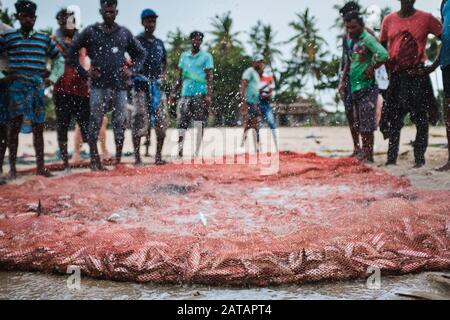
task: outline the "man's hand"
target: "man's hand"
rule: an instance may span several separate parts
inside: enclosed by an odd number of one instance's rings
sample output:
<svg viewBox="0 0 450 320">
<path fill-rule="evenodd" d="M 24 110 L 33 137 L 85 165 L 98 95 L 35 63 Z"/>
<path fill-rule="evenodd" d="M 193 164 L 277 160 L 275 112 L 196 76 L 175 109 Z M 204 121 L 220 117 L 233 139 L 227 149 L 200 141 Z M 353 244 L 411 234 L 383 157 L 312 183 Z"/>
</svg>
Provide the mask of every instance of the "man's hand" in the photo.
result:
<svg viewBox="0 0 450 320">
<path fill-rule="evenodd" d="M 12 73 L 9 74 L 5 77 L 2 79 L 0 79 L 0 83 L 5 84 L 9 84 L 18 78 L 16 74 Z"/>
<path fill-rule="evenodd" d="M 130 68 L 124 67 L 122 70 L 123 73 L 126 79 L 132 79 L 130 78 L 134 75 L 133 74 Z"/>
<path fill-rule="evenodd" d="M 207 94 L 204 99 L 204 103 L 207 108 L 209 108 L 211 106 L 212 102 L 212 98 L 211 94 Z"/>
<path fill-rule="evenodd" d="M 370 67 L 365 71 L 365 75 L 368 80 L 370 80 L 374 79 L 375 73 L 375 69 L 374 67 Z"/>
<path fill-rule="evenodd" d="M 92 79 L 97 79 L 101 77 L 101 73 L 99 69 L 96 67 L 92 67 L 88 72 L 88 76 Z"/>
<path fill-rule="evenodd" d="M 46 78 L 44 81 L 44 84 L 46 88 L 49 87 L 53 86 L 54 84 L 50 79 Z"/>
<path fill-rule="evenodd" d="M 248 107 L 247 103 L 243 102 L 242 101 L 240 111 L 242 116 L 244 117 L 247 116 L 248 112 Z"/>
</svg>

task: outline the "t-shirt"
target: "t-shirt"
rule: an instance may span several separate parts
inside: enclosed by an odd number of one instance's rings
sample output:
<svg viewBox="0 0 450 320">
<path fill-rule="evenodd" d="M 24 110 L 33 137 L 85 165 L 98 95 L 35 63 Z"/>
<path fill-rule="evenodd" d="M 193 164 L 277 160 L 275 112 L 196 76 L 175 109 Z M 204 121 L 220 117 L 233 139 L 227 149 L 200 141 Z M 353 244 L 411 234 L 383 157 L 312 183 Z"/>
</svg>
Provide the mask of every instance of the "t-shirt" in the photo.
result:
<svg viewBox="0 0 450 320">
<path fill-rule="evenodd" d="M 270 95 L 271 91 L 272 91 L 275 89 L 275 85 L 273 76 L 267 75 L 266 76 L 265 74 L 261 77 L 259 86 L 260 92 L 261 94 L 266 95 Z M 271 97 L 267 97 L 266 99 L 270 98 Z M 262 88 L 264 90 L 261 92 Z"/>
<path fill-rule="evenodd" d="M 83 77 L 79 75 L 75 68 L 75 67 L 67 63 L 65 65 L 64 73 L 58 80 L 55 84 L 54 89 L 54 94 L 68 94 L 77 96 L 82 97 L 88 97 L 90 93 L 88 79 Z M 64 36 L 60 30 L 57 30 L 56 34 L 50 38 L 55 41 L 58 48 L 64 57 L 66 55 L 69 48 L 73 41 L 73 39 Z M 90 60 L 88 56 L 85 48 L 81 48 L 79 56 L 81 66 L 86 70 L 90 70 Z M 78 35 L 78 33 L 75 33 L 74 40 Z"/>
<path fill-rule="evenodd" d="M 246 94 L 246 99 L 247 103 L 252 104 L 259 104 L 260 100 L 259 85 L 260 81 L 260 77 L 257 71 L 252 67 L 249 67 L 243 74 L 242 79 L 247 81 Z"/>
<path fill-rule="evenodd" d="M 349 45 L 352 50 L 350 61 L 351 61 L 349 75 L 352 92 L 355 92 L 375 85 L 375 78 L 369 79 L 365 75 L 366 70 L 377 62 L 384 62 L 388 60 L 388 51 L 378 42 L 374 36 L 370 35 L 367 31 L 363 31 L 357 40 L 349 40 Z"/>
<path fill-rule="evenodd" d="M 146 38 L 144 34 L 142 33 L 135 38 L 139 41 L 146 51 L 146 58 L 144 62 L 143 66 L 140 72 L 151 80 L 158 80 L 161 76 L 163 72 L 166 65 L 166 56 L 167 58 L 166 50 L 164 44 L 162 40 L 156 38 L 150 39 Z"/>
<path fill-rule="evenodd" d="M 388 45 L 390 59 L 388 67 L 392 71 L 398 71 L 405 70 L 422 63 L 427 60 L 425 52 L 428 37 L 429 33 L 439 37 L 442 32 L 442 25 L 439 20 L 435 18 L 432 14 L 417 10 L 412 16 L 405 18 L 401 18 L 398 13 L 392 13 L 385 18 L 382 25 L 380 40 L 383 44 L 385 41 Z"/>
<path fill-rule="evenodd" d="M 182 97 L 190 97 L 207 94 L 208 92 L 206 76 L 206 70 L 210 70 L 214 68 L 213 58 L 211 54 L 207 52 L 203 51 L 199 51 L 197 54 L 193 55 L 191 51 L 185 51 L 180 57 L 178 66 L 182 71 L 183 86 L 182 87 Z"/>
<path fill-rule="evenodd" d="M 124 90 L 128 89 L 128 79 L 123 71 L 127 64 L 128 56 L 132 61 L 132 65 L 129 67 L 134 75 L 139 72 L 145 59 L 145 50 L 128 29 L 119 25 L 115 25 L 114 29 L 110 32 L 106 32 L 99 22 L 86 28 L 74 41 L 68 52 L 68 60 L 71 65 L 75 66 L 80 75 L 87 77 L 87 73 L 82 67 L 79 62 L 79 51 L 83 48 L 87 48 L 87 54 L 91 60 L 92 68 L 96 68 L 100 72 L 100 77 L 91 79 L 91 86 L 95 88 L 103 89 Z"/>
<path fill-rule="evenodd" d="M 440 60 L 441 67 L 444 68 L 450 65 L 450 1 L 445 1 L 442 5 L 441 12 L 443 24 L 442 41 L 442 46 Z"/>
<path fill-rule="evenodd" d="M 23 36 L 21 29 L 8 31 L 0 35 L 0 54 L 6 53 L 8 57 L 9 67 L 12 73 L 20 74 L 35 75 L 41 77 L 47 72 L 47 59 L 49 58 L 56 62 L 58 61 L 64 63 L 61 54 L 54 41 L 46 34 L 41 32 L 31 31 L 27 38 Z M 58 75 L 54 73 L 54 77 L 50 78 L 51 80 L 58 79 L 62 72 Z"/>
</svg>

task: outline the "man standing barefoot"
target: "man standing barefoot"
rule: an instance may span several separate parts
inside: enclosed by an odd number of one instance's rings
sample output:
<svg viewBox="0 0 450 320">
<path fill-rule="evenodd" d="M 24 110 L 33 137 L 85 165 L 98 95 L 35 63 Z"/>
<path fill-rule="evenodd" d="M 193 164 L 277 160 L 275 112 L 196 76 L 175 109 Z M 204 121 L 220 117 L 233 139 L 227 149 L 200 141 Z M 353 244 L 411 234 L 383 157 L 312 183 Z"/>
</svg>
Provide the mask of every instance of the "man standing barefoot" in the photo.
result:
<svg viewBox="0 0 450 320">
<path fill-rule="evenodd" d="M 36 152 L 37 174 L 46 177 L 52 177 L 51 173 L 44 168 L 44 139 L 43 135 L 45 118 L 44 89 L 44 83 L 48 85 L 55 83 L 64 71 L 64 61 L 55 43 L 48 35 L 34 30 L 37 6 L 34 2 L 26 0 L 18 0 L 15 5 L 17 12 L 16 16 L 20 23 L 20 29 L 4 33 L 0 38 L 0 53 L 6 52 L 9 62 L 10 72 L 8 76 L 9 90 L 9 142 L 10 179 L 15 179 L 17 174 L 16 165 L 19 132 L 24 120 L 30 121 L 32 125 L 34 147 Z M 51 75 L 47 70 L 47 62 L 49 58 L 55 62 Z"/>
<path fill-rule="evenodd" d="M 101 7 L 100 12 L 103 18 L 103 23 L 97 23 L 86 28 L 75 41 L 70 49 L 68 56 L 71 64 L 75 66 L 79 74 L 91 78 L 90 115 L 89 130 L 88 137 L 91 156 L 91 167 L 92 171 L 104 170 L 97 147 L 98 136 L 102 120 L 106 112 L 112 111 L 112 121 L 114 132 L 116 148 L 115 164 L 121 163 L 126 121 L 127 87 L 132 75 L 138 73 L 145 58 L 145 51 L 129 30 L 115 23 L 118 14 L 117 5 L 117 0 L 100 0 Z M 83 69 L 79 62 L 79 51 L 85 47 L 92 62 L 90 72 Z M 133 63 L 131 68 L 127 67 L 126 52 L 130 55 Z"/>
</svg>

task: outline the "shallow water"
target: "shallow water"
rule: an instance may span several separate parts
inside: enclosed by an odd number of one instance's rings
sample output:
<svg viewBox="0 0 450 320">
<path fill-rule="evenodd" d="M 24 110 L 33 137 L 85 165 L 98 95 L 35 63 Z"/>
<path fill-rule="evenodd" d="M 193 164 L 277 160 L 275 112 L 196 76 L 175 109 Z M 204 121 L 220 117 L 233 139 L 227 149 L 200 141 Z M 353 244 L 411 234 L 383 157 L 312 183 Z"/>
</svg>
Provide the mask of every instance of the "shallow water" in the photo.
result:
<svg viewBox="0 0 450 320">
<path fill-rule="evenodd" d="M 310 284 L 298 286 L 287 286 L 267 288 L 224 288 L 180 285 L 176 286 L 161 286 L 104 281 L 100 281 L 88 278 L 81 278 L 80 290 L 68 289 L 67 284 L 68 276 L 59 276 L 34 273 L 6 272 L 0 272 L 0 299 L 60 299 L 64 300 L 71 299 L 90 299 L 151 300 L 155 299 L 160 300 L 170 299 L 175 300 L 197 299 L 220 300 L 287 300 L 310 299 L 326 300 L 333 299 L 405 299 L 397 295 L 398 293 L 425 292 L 440 296 L 443 299 L 450 299 L 450 290 L 430 280 L 431 273 L 427 273 L 397 277 L 381 277 L 381 289 L 369 289 L 365 280 L 332 283 Z"/>
</svg>

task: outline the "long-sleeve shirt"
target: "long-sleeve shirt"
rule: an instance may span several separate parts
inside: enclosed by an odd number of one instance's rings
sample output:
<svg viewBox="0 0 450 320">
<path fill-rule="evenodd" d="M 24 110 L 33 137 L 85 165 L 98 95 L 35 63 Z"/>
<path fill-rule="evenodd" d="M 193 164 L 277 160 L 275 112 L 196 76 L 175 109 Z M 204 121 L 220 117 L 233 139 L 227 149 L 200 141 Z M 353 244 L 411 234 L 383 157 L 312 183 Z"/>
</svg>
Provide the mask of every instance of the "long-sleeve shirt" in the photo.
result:
<svg viewBox="0 0 450 320">
<path fill-rule="evenodd" d="M 87 77 L 87 71 L 80 65 L 79 58 L 80 49 L 87 48 L 87 54 L 91 60 L 91 68 L 98 70 L 100 73 L 100 77 L 92 79 L 91 84 L 93 88 L 110 89 L 125 90 L 127 87 L 127 80 L 123 71 L 127 64 L 126 53 L 130 56 L 133 63 L 131 69 L 133 73 L 138 73 L 142 67 L 146 54 L 144 49 L 127 28 L 117 25 L 112 32 L 105 32 L 102 27 L 101 24 L 97 23 L 86 28 L 74 42 L 68 53 L 68 62 L 73 65 L 81 76 Z"/>
<path fill-rule="evenodd" d="M 352 51 L 350 58 L 350 70 L 349 74 L 352 92 L 360 91 L 360 90 L 368 88 L 375 85 L 375 78 L 367 78 L 366 73 L 367 69 L 374 66 L 376 63 L 385 62 L 388 60 L 389 56 L 387 51 L 377 40 L 377 39 L 366 31 L 363 31 L 358 39 L 350 40 L 350 47 Z"/>
<path fill-rule="evenodd" d="M 49 57 L 53 62 L 52 70 L 49 79 L 55 83 L 64 71 L 64 60 L 54 41 L 48 35 L 33 30 L 26 38 L 20 29 L 12 31 L 8 31 L 0 35 L 0 53 L 6 53 L 9 66 L 9 71 L 18 75 L 27 75 L 43 77 L 47 71 L 47 61 Z"/>
</svg>

